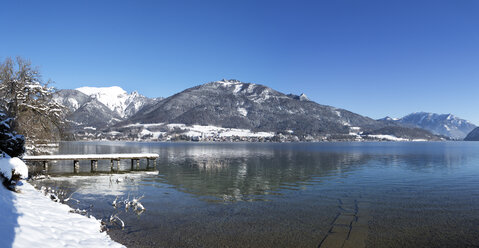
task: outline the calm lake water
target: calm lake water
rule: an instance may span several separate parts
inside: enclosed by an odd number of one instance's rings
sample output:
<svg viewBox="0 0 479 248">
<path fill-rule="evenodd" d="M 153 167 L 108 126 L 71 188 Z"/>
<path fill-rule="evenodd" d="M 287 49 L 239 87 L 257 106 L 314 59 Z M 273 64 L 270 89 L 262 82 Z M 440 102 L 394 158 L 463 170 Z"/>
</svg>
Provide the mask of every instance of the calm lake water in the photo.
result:
<svg viewBox="0 0 479 248">
<path fill-rule="evenodd" d="M 69 191 L 81 203 L 69 202 L 72 207 L 86 209 L 98 218 L 106 218 L 115 213 L 126 223 L 124 230 L 112 224 L 109 233 L 113 239 L 130 247 L 425 247 L 479 247 L 479 142 L 397 143 L 390 142 L 366 143 L 291 143 L 287 144 L 257 143 L 149 143 L 117 142 L 65 142 L 60 145 L 58 154 L 115 153 L 153 152 L 159 154 L 158 173 L 142 172 L 119 174 L 100 173 L 72 176 L 72 162 L 50 165 L 51 179 L 34 181 L 37 186 L 48 186 Z M 144 196 L 141 201 L 147 210 L 139 215 L 122 207 L 115 209 L 111 203 L 116 200 Z M 99 161 L 99 170 L 109 171 L 109 161 Z M 91 168 L 88 160 L 81 164 L 81 171 L 88 172 Z M 130 161 L 125 160 L 120 167 L 125 170 L 130 169 Z M 142 167 L 146 167 L 146 162 L 142 160 Z"/>
</svg>

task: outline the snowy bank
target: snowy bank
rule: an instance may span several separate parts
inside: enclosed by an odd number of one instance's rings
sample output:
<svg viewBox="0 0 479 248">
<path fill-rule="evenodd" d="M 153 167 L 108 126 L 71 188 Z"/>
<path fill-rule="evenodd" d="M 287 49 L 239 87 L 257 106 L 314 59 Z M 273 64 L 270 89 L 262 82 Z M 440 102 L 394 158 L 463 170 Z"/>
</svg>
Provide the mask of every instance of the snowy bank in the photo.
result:
<svg viewBox="0 0 479 248">
<path fill-rule="evenodd" d="M 15 193 L 0 186 L 0 215 L 2 219 L 0 223 L 0 240 L 2 240 L 2 244 L 9 246 L 9 242 L 12 242 L 12 247 L 125 247 L 113 241 L 110 238 L 105 232 L 100 233 L 100 222 L 96 219 L 69 212 L 72 209 L 66 205 L 54 202 L 47 198 L 34 188 L 31 184 L 25 182 L 17 187 L 22 193 Z"/>
<path fill-rule="evenodd" d="M 21 178 L 24 179 L 28 178 L 28 168 L 23 161 L 18 158 L 14 157 L 16 158 L 0 158 L 0 173 L 4 175 L 3 176 L 9 180 L 11 180 L 13 175 L 18 175 L 20 179 Z"/>
<path fill-rule="evenodd" d="M 0 185 L 0 242 L 1 246 L 10 247 L 124 247 L 124 246 L 111 240 L 109 236 L 105 233 L 100 233 L 100 222 L 94 218 L 90 218 L 74 213 L 70 213 L 71 208 L 66 205 L 54 202 L 38 191 L 33 186 L 27 182 L 18 182 L 16 188 L 20 193 L 13 192 Z M 2 169 L 6 168 L 6 172 L 11 171 L 11 166 L 17 166 L 21 171 L 23 166 L 17 162 L 24 163 L 20 160 L 7 158 L 0 158 L 0 162 Z"/>
</svg>

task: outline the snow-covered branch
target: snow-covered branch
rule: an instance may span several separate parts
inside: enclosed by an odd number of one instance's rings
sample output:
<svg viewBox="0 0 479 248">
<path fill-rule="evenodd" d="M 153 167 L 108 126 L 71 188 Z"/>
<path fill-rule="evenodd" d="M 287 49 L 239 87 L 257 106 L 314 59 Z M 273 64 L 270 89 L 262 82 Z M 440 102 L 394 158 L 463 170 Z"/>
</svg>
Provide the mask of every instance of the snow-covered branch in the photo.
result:
<svg viewBox="0 0 479 248">
<path fill-rule="evenodd" d="M 64 132 L 67 123 L 65 122 L 66 108 L 61 104 L 53 100 L 54 88 L 49 86 L 50 82 L 44 83 L 41 78 L 39 71 L 31 65 L 30 61 L 20 58 L 13 60 L 8 58 L 2 63 L 0 63 L 0 95 L 3 95 L 0 99 L 0 110 L 2 110 L 10 117 L 14 120 L 12 127 L 15 131 L 24 135 L 29 140 L 43 140 L 50 141 L 59 139 Z"/>
</svg>

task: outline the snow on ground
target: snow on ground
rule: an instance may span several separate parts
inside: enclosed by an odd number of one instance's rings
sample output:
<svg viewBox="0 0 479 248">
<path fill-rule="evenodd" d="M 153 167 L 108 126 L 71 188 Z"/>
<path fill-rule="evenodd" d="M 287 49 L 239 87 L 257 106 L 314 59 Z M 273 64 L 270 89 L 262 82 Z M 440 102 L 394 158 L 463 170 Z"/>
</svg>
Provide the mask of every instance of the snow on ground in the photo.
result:
<svg viewBox="0 0 479 248">
<path fill-rule="evenodd" d="M 237 109 L 240 114 L 244 116 L 247 116 L 248 113 L 246 109 L 244 108 L 239 108 Z"/>
<path fill-rule="evenodd" d="M 167 124 L 167 127 L 171 129 L 176 128 L 184 129 L 186 126 L 185 124 L 178 123 L 174 123 L 172 124 Z"/>
<path fill-rule="evenodd" d="M 225 87 L 232 86 L 237 86 L 237 85 L 241 86 L 243 84 L 239 81 L 235 80 L 228 80 L 224 79 L 219 81 L 213 82 L 219 84 Z"/>
<path fill-rule="evenodd" d="M 373 138 L 382 140 L 395 141 L 413 141 L 417 142 L 428 141 L 425 139 L 411 139 L 401 138 L 391 135 L 366 135 L 370 138 Z"/>
<path fill-rule="evenodd" d="M 18 193 L 7 190 L 4 186 L 0 186 L 0 246 L 11 247 L 124 247 L 124 246 L 111 240 L 109 236 L 105 233 L 100 233 L 100 222 L 93 217 L 89 218 L 78 214 L 70 213 L 71 208 L 66 205 L 54 202 L 37 190 L 30 184 L 26 182 L 18 182 L 16 188 Z M 8 177 L 8 170 L 14 168 L 16 173 L 20 174 L 24 177 L 28 177 L 28 171 L 26 166 L 19 158 L 0 158 L 0 168 L 3 174 Z"/>
<path fill-rule="evenodd" d="M 368 135 L 368 137 L 378 139 L 384 140 L 397 141 L 409 141 L 408 139 L 400 138 L 397 137 L 392 135 Z"/>
<path fill-rule="evenodd" d="M 230 130 L 220 133 L 220 137 L 230 137 L 234 136 L 245 137 L 273 137 L 275 133 L 271 132 L 251 132 L 250 130 L 242 129 L 230 129 Z"/>
<path fill-rule="evenodd" d="M 133 124 L 129 124 L 124 127 L 141 127 L 146 128 L 155 127 L 159 127 L 164 126 L 164 123 L 160 123 L 146 124 L 137 123 Z"/>
<path fill-rule="evenodd" d="M 354 140 L 357 141 L 362 141 L 363 139 L 364 138 L 360 135 L 362 134 L 361 129 L 360 127 L 349 126 L 349 134 L 350 136 L 354 136 L 355 137 Z"/>
<path fill-rule="evenodd" d="M 233 94 L 237 95 L 236 94 L 242 89 L 242 84 L 237 84 L 236 83 L 235 88 L 233 92 Z"/>
<path fill-rule="evenodd" d="M 352 131 L 359 132 L 361 128 L 360 127 L 356 127 L 350 126 L 349 129 L 350 127 L 350 131 Z"/>
<path fill-rule="evenodd" d="M 172 138 L 176 135 L 184 135 L 191 138 L 197 138 L 201 139 L 208 138 L 225 138 L 237 136 L 247 138 L 260 138 L 275 137 L 275 132 L 254 132 L 248 129 L 227 128 L 209 125 L 188 125 L 180 123 L 173 123 L 169 124 L 161 123 L 156 123 L 146 124 L 136 123 L 127 125 L 125 127 L 141 128 L 138 134 L 138 139 L 142 140 L 149 139 L 153 140 L 158 139 L 161 137 L 167 139 Z M 238 112 L 242 115 L 247 115 L 248 113 L 245 108 L 238 108 Z M 111 131 L 108 135 L 119 135 L 121 134 L 115 131 Z"/>
<path fill-rule="evenodd" d="M 73 98 L 69 98 L 68 101 L 70 103 L 74 110 L 75 111 L 80 107 L 78 102 L 77 100 Z"/>
<path fill-rule="evenodd" d="M 157 139 L 161 136 L 166 134 L 166 132 L 156 131 L 157 132 L 146 130 L 148 129 L 142 129 L 141 133 L 140 131 L 140 136 L 142 137 L 147 136 L 151 136 L 152 139 Z"/>
<path fill-rule="evenodd" d="M 448 131 L 452 130 L 448 127 L 450 126 L 447 126 L 445 123 L 444 126 L 444 128 Z"/>
<path fill-rule="evenodd" d="M 28 168 L 23 161 L 22 161 L 18 158 L 10 158 L 6 157 L 8 158 L 0 158 L 0 173 L 9 180 L 11 180 L 14 173 L 15 174 L 19 175 L 21 179 L 22 178 L 24 179 L 28 178 Z"/>
<path fill-rule="evenodd" d="M 66 205 L 52 201 L 34 188 L 31 184 L 26 182 L 16 187 L 22 192 L 18 193 L 12 192 L 0 186 L 0 215 L 2 219 L 0 223 L 0 238 L 2 246 L 14 247 L 125 247 L 111 240 L 109 236 L 104 232 L 100 233 L 100 222 L 96 219 L 69 212 L 72 209 Z"/>
<path fill-rule="evenodd" d="M 275 135 L 274 132 L 254 132 L 248 129 L 226 128 L 214 126 L 209 125 L 209 126 L 196 125 L 188 126 L 184 124 L 168 124 L 167 127 L 171 129 L 176 128 L 183 130 L 185 130 L 184 135 L 192 137 L 196 136 L 203 137 L 213 137 L 217 136 L 222 137 L 230 137 L 234 136 L 245 137 L 272 137 Z"/>
</svg>

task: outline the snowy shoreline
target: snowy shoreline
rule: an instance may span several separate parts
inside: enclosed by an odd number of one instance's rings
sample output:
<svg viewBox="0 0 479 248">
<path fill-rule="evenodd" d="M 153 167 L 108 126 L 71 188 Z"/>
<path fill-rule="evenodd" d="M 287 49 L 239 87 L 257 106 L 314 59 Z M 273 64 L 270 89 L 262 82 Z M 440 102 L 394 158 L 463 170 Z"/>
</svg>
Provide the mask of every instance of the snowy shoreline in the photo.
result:
<svg viewBox="0 0 479 248">
<path fill-rule="evenodd" d="M 7 247 L 125 247 L 111 239 L 106 232 L 100 232 L 101 228 L 101 222 L 93 217 L 88 217 L 75 213 L 71 213 L 72 208 L 64 204 L 54 202 L 37 190 L 29 183 L 23 180 L 17 182 L 15 188 L 17 192 L 10 191 L 5 186 L 0 186 L 0 242 Z M 17 158 L 0 158 L 0 172 L 4 175 L 6 179 L 11 179 L 13 173 L 8 174 L 7 171 L 19 173 L 27 166 Z M 27 177 L 27 173 L 21 173 L 23 178 Z M 16 165 L 17 159 L 21 164 Z"/>
<path fill-rule="evenodd" d="M 70 213 L 71 208 L 64 204 L 53 202 L 33 187 L 30 183 L 23 181 L 16 188 L 21 192 L 17 193 L 8 190 L 2 186 L 0 188 L 0 214 L 3 220 L 0 224 L 0 239 L 5 245 L 11 244 L 11 247 L 117 247 L 125 247 L 114 241 L 108 236 L 106 232 L 100 232 L 100 221 L 92 217 L 89 218 L 80 214 Z"/>
</svg>

